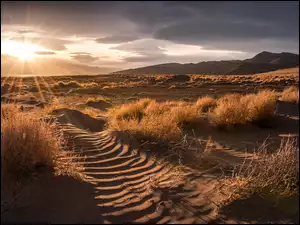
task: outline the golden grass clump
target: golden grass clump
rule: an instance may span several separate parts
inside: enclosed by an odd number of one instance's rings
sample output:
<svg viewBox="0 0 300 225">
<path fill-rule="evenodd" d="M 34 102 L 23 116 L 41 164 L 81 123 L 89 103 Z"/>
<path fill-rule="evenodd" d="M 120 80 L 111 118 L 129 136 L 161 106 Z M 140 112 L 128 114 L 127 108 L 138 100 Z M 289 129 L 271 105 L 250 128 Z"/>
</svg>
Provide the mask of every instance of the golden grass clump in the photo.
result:
<svg viewBox="0 0 300 225">
<path fill-rule="evenodd" d="M 54 84 L 54 88 L 75 88 L 82 87 L 82 85 L 76 81 L 72 81 L 66 82 L 60 81 Z"/>
<path fill-rule="evenodd" d="M 248 122 L 258 123 L 264 120 L 268 120 L 271 119 L 274 114 L 276 107 L 277 95 L 275 91 L 267 90 L 263 90 L 254 95 L 247 95 L 244 97 L 242 97 L 242 101 L 246 101 L 248 114 Z"/>
<path fill-rule="evenodd" d="M 207 112 L 212 108 L 216 106 L 216 102 L 214 98 L 207 96 L 200 98 L 196 101 L 196 107 L 202 112 Z"/>
<path fill-rule="evenodd" d="M 60 137 L 54 135 L 53 130 L 53 126 L 37 119 L 31 114 L 26 114 L 19 112 L 11 106 L 2 105 L 1 110 L 1 115 L 6 115 L 1 117 L 1 131 L 2 135 L 1 140 L 1 170 L 5 173 L 10 173 L 29 172 L 34 170 L 37 165 L 45 165 L 50 167 L 54 166 L 56 157 L 61 148 L 62 140 Z M 10 113 L 12 109 L 14 113 Z"/>
<path fill-rule="evenodd" d="M 136 102 L 131 103 L 122 105 L 119 107 L 109 110 L 108 114 L 118 119 L 123 119 L 128 120 L 132 119 L 140 121 L 142 118 L 144 114 L 144 109 L 152 100 L 148 98 L 143 98 L 145 99 L 141 99 Z"/>
<path fill-rule="evenodd" d="M 209 114 L 211 119 L 217 126 L 222 127 L 230 126 L 235 125 L 240 125 L 250 123 L 255 123 L 259 124 L 266 120 L 270 120 L 275 112 L 277 96 L 275 91 L 264 90 L 254 94 L 245 95 L 235 94 L 230 94 L 223 97 L 217 100 L 216 105 L 213 111 Z"/>
<path fill-rule="evenodd" d="M 102 96 L 99 97 L 93 98 L 91 98 L 91 97 L 87 99 L 86 104 L 99 102 L 100 101 L 111 102 L 111 98 L 106 97 Z"/>
<path fill-rule="evenodd" d="M 299 179 L 299 147 L 296 139 L 289 138 L 282 141 L 279 149 L 272 153 L 267 153 L 266 145 L 264 143 L 252 157 L 251 163 L 243 164 L 236 172 L 231 181 L 230 181 L 233 187 L 237 188 L 238 192 L 245 194 L 258 193 L 268 195 L 272 194 L 273 196 L 282 197 L 288 197 L 297 194 L 299 190 L 298 184 L 297 183 Z"/>
<path fill-rule="evenodd" d="M 245 101 L 241 101 L 241 95 L 237 94 L 229 94 L 217 100 L 216 104 L 216 108 L 210 113 L 210 117 L 211 119 L 216 125 L 220 127 L 224 127 L 229 125 L 244 124 L 247 122 L 247 118 L 248 114 L 247 109 L 245 103 Z"/>
<path fill-rule="evenodd" d="M 165 140 L 179 140 L 182 135 L 182 128 L 188 125 L 197 124 L 199 112 L 193 103 L 191 104 L 180 101 L 176 102 L 167 102 L 159 103 L 150 99 L 144 99 L 118 107 L 111 109 L 109 113 L 108 128 L 129 131 L 134 134 L 140 134 L 145 137 L 162 139 Z"/>
<path fill-rule="evenodd" d="M 291 102 L 299 104 L 299 88 L 296 86 L 290 86 L 292 87 L 285 88 L 282 93 L 281 96 L 280 100 L 288 102 Z"/>
</svg>

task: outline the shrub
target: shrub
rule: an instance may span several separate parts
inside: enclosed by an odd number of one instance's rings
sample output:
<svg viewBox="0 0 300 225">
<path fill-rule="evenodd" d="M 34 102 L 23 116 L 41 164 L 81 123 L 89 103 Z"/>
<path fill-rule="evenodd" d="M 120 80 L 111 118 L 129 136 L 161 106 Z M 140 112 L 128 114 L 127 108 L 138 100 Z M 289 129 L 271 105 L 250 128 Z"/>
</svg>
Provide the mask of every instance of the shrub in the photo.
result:
<svg viewBox="0 0 300 225">
<path fill-rule="evenodd" d="M 217 100 L 215 109 L 210 113 L 210 118 L 217 126 L 221 127 L 225 127 L 235 125 L 240 125 L 250 123 L 255 123 L 261 125 L 270 120 L 275 112 L 277 99 L 276 92 L 268 90 L 264 90 L 254 94 L 245 95 L 235 94 L 230 94 L 223 97 Z"/>
<path fill-rule="evenodd" d="M 290 87 L 289 87 L 283 90 L 283 92 L 282 92 L 280 100 L 289 102 L 293 102 L 299 104 L 299 88 L 296 86 L 292 86 Z"/>
<path fill-rule="evenodd" d="M 100 101 L 111 102 L 111 98 L 100 96 L 101 97 L 93 98 L 88 98 L 86 102 L 86 104 L 99 102 Z"/>
<path fill-rule="evenodd" d="M 210 110 L 212 108 L 216 106 L 216 102 L 214 98 L 208 96 L 204 96 L 206 97 L 199 98 L 196 103 L 196 107 L 202 112 L 206 112 Z"/>
<path fill-rule="evenodd" d="M 272 117 L 274 113 L 276 108 L 276 104 L 277 96 L 275 91 L 265 90 L 259 92 L 255 95 L 250 95 L 242 97 L 241 102 L 245 101 L 246 102 L 242 105 L 247 105 L 248 117 L 248 122 L 259 123 L 272 119 Z"/>
<path fill-rule="evenodd" d="M 272 194 L 275 196 L 288 197 L 297 194 L 299 188 L 297 183 L 299 179 L 299 147 L 296 139 L 289 138 L 285 140 L 282 140 L 280 147 L 274 153 L 267 153 L 266 144 L 262 145 L 250 160 L 252 162 L 245 166 L 246 164 L 240 167 L 231 181 L 232 185 L 238 188 L 237 190 L 243 194 L 259 193 L 268 195 Z"/>
<path fill-rule="evenodd" d="M 53 125 L 48 124 L 39 120 L 32 114 L 25 114 L 16 110 L 13 106 L 5 106 L 3 105 L 1 109 L 1 115 L 6 115 L 1 117 L 1 131 L 2 135 L 1 140 L 1 170 L 5 173 L 11 173 L 30 172 L 34 170 L 37 165 L 45 165 L 50 167 L 54 166 L 57 154 L 61 148 L 62 138 L 58 137 L 53 134 Z"/>
<path fill-rule="evenodd" d="M 210 117 L 213 122 L 219 127 L 224 127 L 239 124 L 245 124 L 247 121 L 247 113 L 246 105 L 242 105 L 246 102 L 241 102 L 241 96 L 238 94 L 231 94 L 223 97 L 216 101 L 216 108 L 210 113 Z"/>
<path fill-rule="evenodd" d="M 131 103 L 122 105 L 119 107 L 109 110 L 109 115 L 116 118 L 117 119 L 122 119 L 129 120 L 131 119 L 140 121 L 142 118 L 144 114 L 144 108 L 153 100 L 146 98 L 145 99 L 141 99 L 136 102 Z"/>
<path fill-rule="evenodd" d="M 59 81 L 58 83 L 54 84 L 54 88 L 75 88 L 82 87 L 82 85 L 76 81 L 72 81 L 66 82 Z"/>
<path fill-rule="evenodd" d="M 194 105 L 179 101 L 177 102 L 169 102 L 157 103 L 156 101 L 149 99 L 145 99 L 131 103 L 112 109 L 109 114 L 108 128 L 129 131 L 134 134 L 156 139 L 171 140 L 179 140 L 183 134 L 181 129 L 187 125 L 197 124 L 197 121 L 199 113 L 197 109 Z"/>
</svg>

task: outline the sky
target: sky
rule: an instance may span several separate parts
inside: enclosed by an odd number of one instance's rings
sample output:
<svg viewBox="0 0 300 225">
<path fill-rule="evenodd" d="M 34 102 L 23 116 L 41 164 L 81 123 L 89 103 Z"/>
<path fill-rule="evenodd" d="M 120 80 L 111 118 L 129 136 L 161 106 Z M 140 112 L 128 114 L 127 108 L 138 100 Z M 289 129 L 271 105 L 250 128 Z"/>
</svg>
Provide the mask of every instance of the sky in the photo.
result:
<svg viewBox="0 0 300 225">
<path fill-rule="evenodd" d="M 18 47 L 16 43 L 25 42 L 31 44 L 37 57 L 51 57 L 64 59 L 83 64 L 111 68 L 112 72 L 118 69 L 125 69 L 171 62 L 186 63 L 195 63 L 203 61 L 241 59 L 250 58 L 262 51 L 299 53 L 299 1 L 245 1 L 241 2 L 233 1 L 198 1 L 153 1 L 149 2 L 139 1 L 113 1 L 56 1 L 18 1 L 1 1 L 1 53 L 5 54 L 5 49 L 9 52 L 12 47 L 17 51 L 24 48 Z"/>
</svg>

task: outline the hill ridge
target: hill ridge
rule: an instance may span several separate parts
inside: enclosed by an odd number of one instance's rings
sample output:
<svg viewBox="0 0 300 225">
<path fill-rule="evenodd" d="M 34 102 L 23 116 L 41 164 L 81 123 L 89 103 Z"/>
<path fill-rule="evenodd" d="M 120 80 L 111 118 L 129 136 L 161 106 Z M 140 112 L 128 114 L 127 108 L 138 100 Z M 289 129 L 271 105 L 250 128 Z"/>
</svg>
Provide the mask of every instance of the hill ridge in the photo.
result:
<svg viewBox="0 0 300 225">
<path fill-rule="evenodd" d="M 230 74 L 237 75 L 241 75 L 258 73 L 274 71 L 280 69 L 284 69 L 299 66 L 299 55 L 297 54 L 285 52 L 278 53 L 274 53 L 265 51 L 259 53 L 253 57 L 249 59 L 241 60 L 231 60 L 209 61 L 204 61 L 197 63 L 168 63 L 160 64 L 137 68 L 117 71 L 110 74 L 156 74 L 154 73 L 163 74 L 176 74 L 180 73 L 189 74 L 215 74 L 226 75 Z"/>
</svg>

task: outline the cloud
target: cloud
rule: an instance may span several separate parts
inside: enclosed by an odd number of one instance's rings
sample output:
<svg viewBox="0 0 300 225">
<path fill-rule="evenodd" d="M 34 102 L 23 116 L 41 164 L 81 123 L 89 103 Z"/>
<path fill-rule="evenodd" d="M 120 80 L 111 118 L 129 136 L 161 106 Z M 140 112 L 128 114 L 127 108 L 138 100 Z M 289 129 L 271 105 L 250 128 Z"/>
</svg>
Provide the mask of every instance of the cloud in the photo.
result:
<svg viewBox="0 0 300 225">
<path fill-rule="evenodd" d="M 55 52 L 47 51 L 36 51 L 35 54 L 40 55 L 55 55 L 56 53 Z"/>
<path fill-rule="evenodd" d="M 28 30 L 24 29 L 25 30 L 19 30 L 18 33 L 21 34 L 35 33 L 37 31 L 32 30 Z"/>
<path fill-rule="evenodd" d="M 259 24 L 255 23 L 239 21 L 217 21 L 210 19 L 205 19 L 199 20 L 196 19 L 184 22 L 168 26 L 155 32 L 154 38 L 163 40 L 167 40 L 179 43 L 199 45 L 210 48 L 232 49 L 237 50 L 253 50 L 253 47 L 262 47 L 263 45 L 257 46 L 261 41 L 284 40 L 287 42 L 298 42 L 299 35 L 298 34 L 298 29 L 289 29 L 289 27 L 281 26 L 277 24 L 268 23 L 264 24 L 264 23 Z"/>
<path fill-rule="evenodd" d="M 64 45 L 72 43 L 72 41 L 55 38 L 47 37 L 32 37 L 24 36 L 20 36 L 18 37 L 10 38 L 13 40 L 20 41 L 25 42 L 23 41 L 30 42 L 40 45 L 42 47 L 49 49 L 49 50 L 58 51 L 66 50 L 68 48 Z"/>
<path fill-rule="evenodd" d="M 69 54 L 79 55 L 78 54 L 91 55 L 90 53 L 86 52 L 73 52 Z"/>
<path fill-rule="evenodd" d="M 71 58 L 78 61 L 82 63 L 90 63 L 95 61 L 99 59 L 99 57 L 93 57 L 90 53 L 84 52 L 73 52 L 75 53 L 71 53 Z"/>
<path fill-rule="evenodd" d="M 15 38 L 21 35 L 51 51 L 73 51 L 78 53 L 72 55 L 72 59 L 87 63 L 107 63 L 101 55 L 108 55 L 111 63 L 115 60 L 118 64 L 123 62 L 124 67 L 137 63 L 143 64 L 173 61 L 187 62 L 191 60 L 195 62 L 205 60 L 238 58 L 243 56 L 232 54 L 233 50 L 243 52 L 242 55 L 253 55 L 264 50 L 275 52 L 287 51 L 297 53 L 299 48 L 299 3 L 295 1 L 249 2 L 217 1 L 213 2 L 203 1 L 186 1 L 120 2 L 104 1 L 74 2 L 10 1 L 4 1 L 1 6 L 1 28 L 4 28 L 5 37 L 10 36 Z M 218 50 L 225 50 L 232 53 L 221 54 Z M 183 45 L 183 50 L 179 50 L 178 46 L 174 47 L 179 44 Z M 198 51 L 199 47 L 210 52 Z M 174 43 L 173 49 L 169 46 Z M 57 57 L 61 56 L 57 52 Z"/>
<path fill-rule="evenodd" d="M 134 41 L 140 39 L 137 37 L 129 36 L 125 36 L 119 35 L 121 36 L 109 36 L 101 38 L 96 39 L 95 41 L 98 43 L 102 43 L 106 44 L 104 43 L 111 44 L 117 44 L 121 43 Z"/>
</svg>

